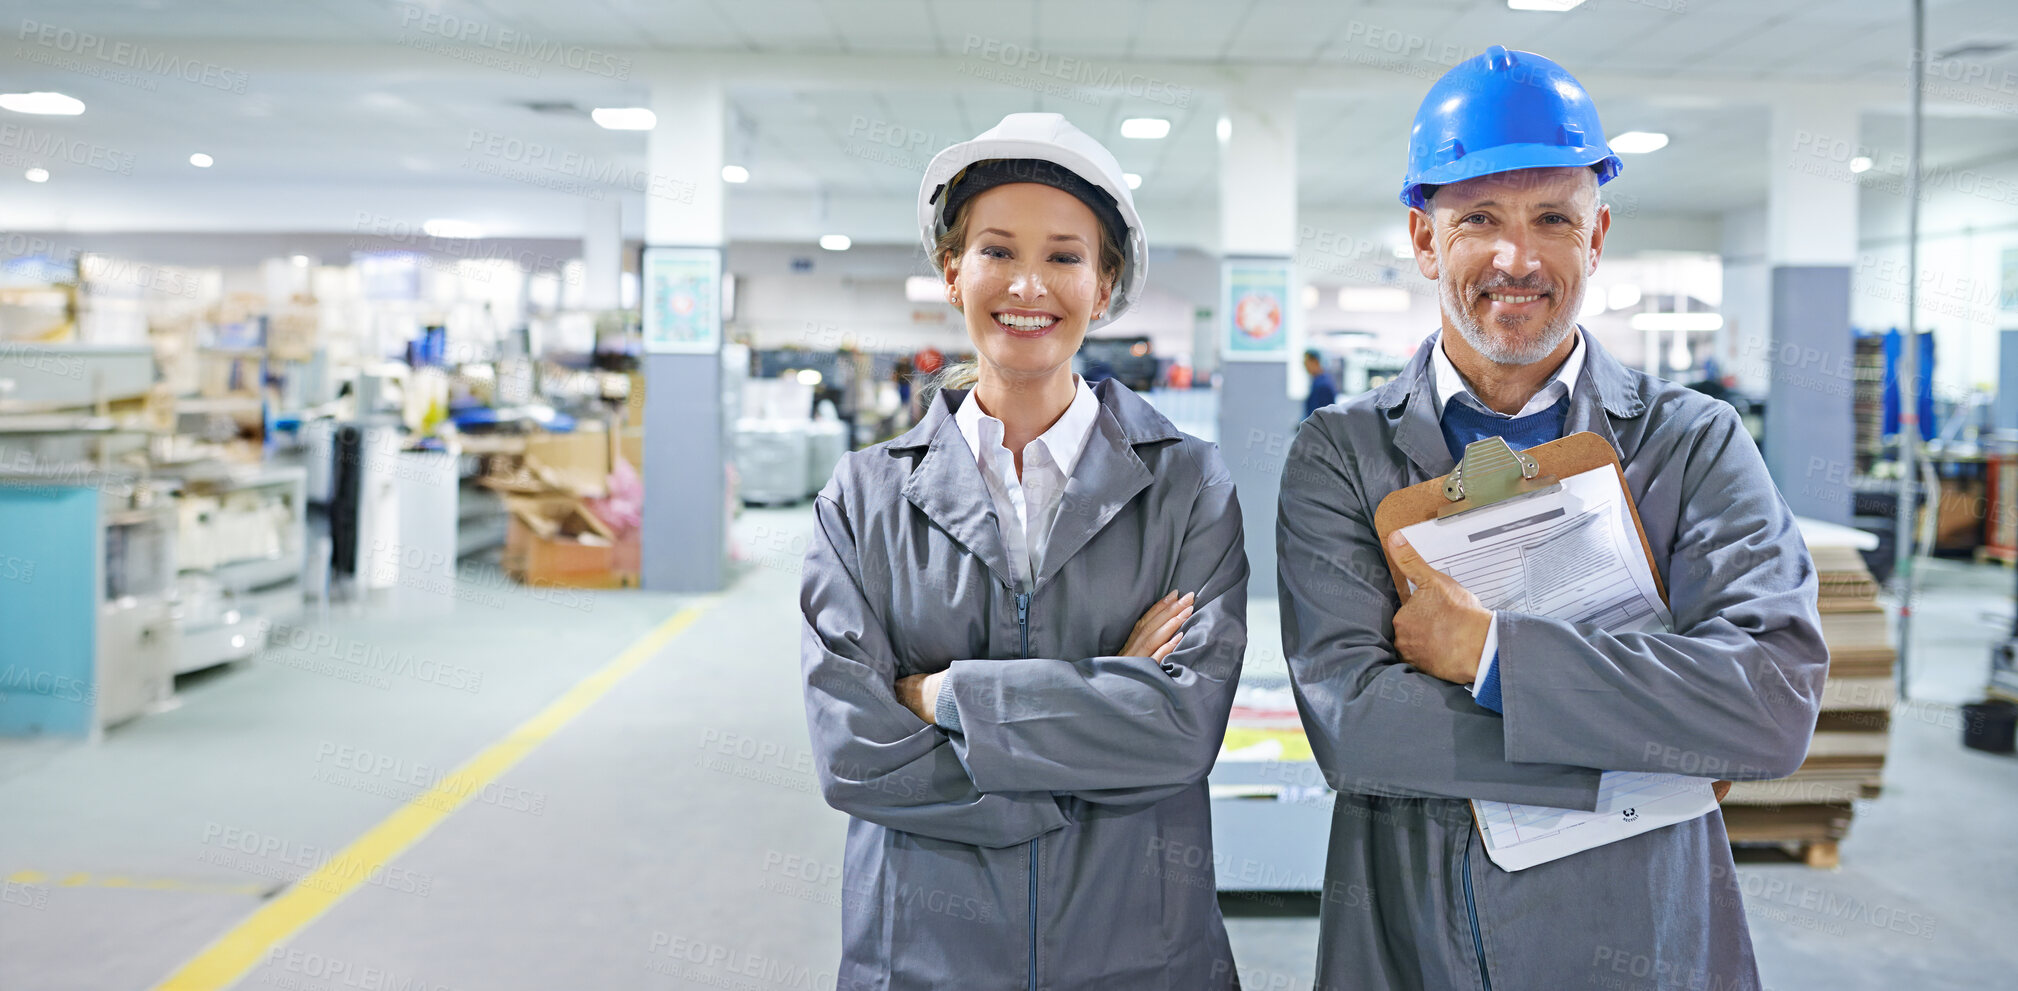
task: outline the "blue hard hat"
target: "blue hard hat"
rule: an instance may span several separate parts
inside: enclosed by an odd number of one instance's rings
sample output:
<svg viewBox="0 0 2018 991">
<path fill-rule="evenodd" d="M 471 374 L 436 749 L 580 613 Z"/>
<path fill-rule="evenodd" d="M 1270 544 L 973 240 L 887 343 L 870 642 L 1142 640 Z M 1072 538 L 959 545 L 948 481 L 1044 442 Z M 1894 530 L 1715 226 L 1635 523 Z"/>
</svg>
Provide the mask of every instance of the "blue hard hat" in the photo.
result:
<svg viewBox="0 0 2018 991">
<path fill-rule="evenodd" d="M 1416 114 L 1411 132 L 1408 169 L 1399 198 L 1410 207 L 1425 208 L 1424 188 L 1522 168 L 1593 166 L 1601 185 L 1618 174 L 1623 164 L 1609 148 L 1596 109 L 1582 85 L 1556 62 L 1534 53 L 1512 51 L 1497 45 L 1451 69 L 1432 86 Z"/>
</svg>

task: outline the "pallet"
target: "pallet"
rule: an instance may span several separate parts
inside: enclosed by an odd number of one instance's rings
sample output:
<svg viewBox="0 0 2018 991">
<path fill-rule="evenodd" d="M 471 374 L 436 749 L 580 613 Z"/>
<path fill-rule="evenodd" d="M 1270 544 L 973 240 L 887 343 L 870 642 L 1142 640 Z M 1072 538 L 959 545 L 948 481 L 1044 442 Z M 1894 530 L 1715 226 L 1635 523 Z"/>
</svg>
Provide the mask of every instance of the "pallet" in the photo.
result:
<svg viewBox="0 0 2018 991">
<path fill-rule="evenodd" d="M 2007 548 L 1984 545 L 1976 548 L 1973 556 L 1976 564 L 1997 564 L 2009 567 L 2018 567 L 2018 548 Z"/>
<path fill-rule="evenodd" d="M 1810 867 L 1833 868 L 1840 865 L 1839 842 L 1848 831 L 1852 810 L 1848 803 L 1815 803 L 1777 806 L 1724 806 L 1723 813 L 1728 837 L 1733 846 L 1771 846 L 1785 850 Z"/>
</svg>

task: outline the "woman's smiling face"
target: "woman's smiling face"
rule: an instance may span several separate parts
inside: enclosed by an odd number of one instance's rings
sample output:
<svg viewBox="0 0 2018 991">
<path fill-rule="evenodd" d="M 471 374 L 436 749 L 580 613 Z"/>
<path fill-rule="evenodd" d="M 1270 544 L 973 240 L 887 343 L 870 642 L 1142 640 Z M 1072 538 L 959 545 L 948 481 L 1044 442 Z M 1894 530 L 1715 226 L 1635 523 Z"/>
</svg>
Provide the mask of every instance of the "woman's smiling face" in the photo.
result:
<svg viewBox="0 0 2018 991">
<path fill-rule="evenodd" d="M 1013 182 L 976 195 L 965 207 L 967 236 L 962 254 L 947 261 L 945 278 L 957 293 L 979 361 L 1019 377 L 1044 375 L 1070 363 L 1093 320 L 1104 315 L 1110 301 L 1112 284 L 1098 272 L 1102 231 L 1093 210 L 1075 196 L 1051 185 Z"/>
</svg>

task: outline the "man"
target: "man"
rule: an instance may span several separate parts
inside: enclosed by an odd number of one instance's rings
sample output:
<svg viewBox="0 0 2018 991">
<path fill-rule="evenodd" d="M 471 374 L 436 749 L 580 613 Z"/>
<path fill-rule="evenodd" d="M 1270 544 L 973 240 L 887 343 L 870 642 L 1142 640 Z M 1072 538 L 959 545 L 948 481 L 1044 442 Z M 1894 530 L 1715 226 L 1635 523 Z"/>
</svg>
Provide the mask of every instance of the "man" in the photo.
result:
<svg viewBox="0 0 2018 991">
<path fill-rule="evenodd" d="M 1549 59 L 1495 47 L 1454 69 L 1432 88 L 1416 119 L 1404 198 L 1419 271 L 1437 284 L 1444 319 L 1397 380 L 1305 420 L 1289 452 L 1280 494 L 1278 541 L 1283 637 L 1299 706 L 1317 759 L 1338 792 L 1328 866 L 1317 980 L 1321 989 L 1757 988 L 1758 977 L 1720 811 L 1512 873 L 1488 859 L 1467 804 L 1473 798 L 1592 811 L 1601 770 L 1679 772 L 1730 779 L 1784 777 L 1805 759 L 1827 662 L 1815 608 L 1816 577 L 1793 518 L 1731 406 L 1624 367 L 1574 324 L 1611 221 L 1597 188 L 1619 170 L 1587 94 Z M 1385 494 L 1449 473 L 1466 442 L 1501 435 L 1519 450 L 1578 431 L 1594 431 L 1616 448 L 1671 602 L 1673 632 L 1622 635 L 1510 610 L 1492 611 L 1401 542 L 1391 547 L 1399 571 L 1418 587 L 1401 608 L 1371 521 Z"/>
<path fill-rule="evenodd" d="M 1336 386 L 1331 377 L 1324 369 L 1319 353 L 1314 350 L 1306 350 L 1303 357 L 1304 367 L 1310 378 L 1310 385 L 1304 406 L 1304 414 L 1306 418 L 1317 410 L 1335 403 L 1337 399 Z"/>
</svg>

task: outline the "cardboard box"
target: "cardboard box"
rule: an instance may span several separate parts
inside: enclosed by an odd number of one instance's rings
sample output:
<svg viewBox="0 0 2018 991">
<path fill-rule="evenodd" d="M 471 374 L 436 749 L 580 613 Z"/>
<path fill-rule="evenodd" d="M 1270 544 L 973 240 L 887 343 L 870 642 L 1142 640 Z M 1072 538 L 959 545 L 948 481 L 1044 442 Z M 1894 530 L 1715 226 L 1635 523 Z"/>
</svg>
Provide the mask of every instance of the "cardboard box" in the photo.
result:
<svg viewBox="0 0 2018 991">
<path fill-rule="evenodd" d="M 526 438 L 524 456 L 529 470 L 539 474 L 535 465 L 550 470 L 555 484 L 576 495 L 600 497 L 607 494 L 607 479 L 612 469 L 613 439 L 607 431 L 580 431 L 566 434 L 537 434 Z"/>
<path fill-rule="evenodd" d="M 505 571 L 524 584 L 576 588 L 605 588 L 634 587 L 638 583 L 635 570 L 626 573 L 618 567 L 619 545 L 609 528 L 571 496 L 507 496 L 505 501 L 510 514 L 505 548 L 501 561 Z"/>
</svg>

